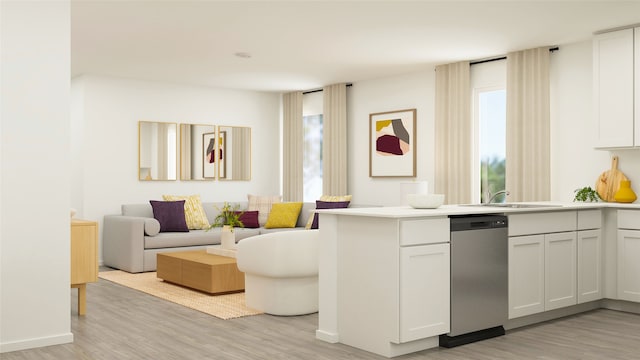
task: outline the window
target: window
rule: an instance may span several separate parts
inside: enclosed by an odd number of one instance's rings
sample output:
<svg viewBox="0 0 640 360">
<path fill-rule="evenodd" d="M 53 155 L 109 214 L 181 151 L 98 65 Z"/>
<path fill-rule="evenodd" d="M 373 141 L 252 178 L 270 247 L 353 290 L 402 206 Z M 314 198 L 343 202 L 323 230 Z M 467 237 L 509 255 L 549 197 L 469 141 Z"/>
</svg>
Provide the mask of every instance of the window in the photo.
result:
<svg viewBox="0 0 640 360">
<path fill-rule="evenodd" d="M 303 116 L 303 131 L 304 135 L 303 150 L 303 201 L 308 202 L 314 202 L 321 197 L 323 191 L 322 176 L 323 166 L 322 161 L 323 127 L 323 114 Z"/>
<path fill-rule="evenodd" d="M 487 90 L 478 92 L 479 145 L 480 175 L 480 201 L 485 202 L 490 199 L 486 196 L 505 189 L 506 127 L 506 89 L 500 89 L 498 90 Z M 505 202 L 505 195 L 500 195 L 493 200 L 496 202 Z"/>
<path fill-rule="evenodd" d="M 506 153 L 506 61 L 499 60 L 473 65 L 471 69 L 471 79 L 474 129 L 473 164 L 473 186 L 472 193 L 474 202 L 485 202 L 489 200 L 487 196 L 489 191 L 492 195 L 497 192 L 505 189 Z M 505 195 L 500 195 L 494 199 L 495 203 L 505 201 Z"/>
</svg>

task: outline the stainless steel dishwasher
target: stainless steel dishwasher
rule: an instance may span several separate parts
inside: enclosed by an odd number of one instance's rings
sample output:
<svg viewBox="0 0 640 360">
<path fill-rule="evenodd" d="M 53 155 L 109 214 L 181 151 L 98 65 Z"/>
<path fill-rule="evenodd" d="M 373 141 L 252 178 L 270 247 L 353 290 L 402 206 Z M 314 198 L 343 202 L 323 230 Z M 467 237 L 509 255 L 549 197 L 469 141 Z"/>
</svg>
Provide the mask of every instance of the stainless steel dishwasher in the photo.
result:
<svg viewBox="0 0 640 360">
<path fill-rule="evenodd" d="M 450 333 L 440 336 L 440 346 L 452 347 L 505 334 L 504 326 L 508 317 L 508 218 L 503 215 L 450 216 L 451 234 L 450 241 L 451 257 L 450 316 L 451 324 Z"/>
</svg>

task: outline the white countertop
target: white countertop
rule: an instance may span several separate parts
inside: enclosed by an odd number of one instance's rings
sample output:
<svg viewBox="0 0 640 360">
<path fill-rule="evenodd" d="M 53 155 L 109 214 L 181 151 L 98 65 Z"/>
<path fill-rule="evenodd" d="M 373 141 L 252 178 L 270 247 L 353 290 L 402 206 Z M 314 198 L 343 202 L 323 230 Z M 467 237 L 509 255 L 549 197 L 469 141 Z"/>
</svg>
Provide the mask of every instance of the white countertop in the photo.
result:
<svg viewBox="0 0 640 360">
<path fill-rule="evenodd" d="M 323 214 L 330 214 L 354 216 L 367 216 L 397 218 L 418 217 L 445 217 L 451 215 L 510 213 L 520 213 L 543 212 L 588 209 L 615 208 L 640 209 L 640 204 L 631 204 L 600 202 L 596 203 L 582 202 L 571 202 L 567 203 L 557 202 L 523 202 L 522 204 L 548 205 L 546 207 L 524 208 L 493 207 L 489 206 L 444 205 L 434 209 L 415 209 L 409 206 L 383 207 L 360 207 L 337 209 L 315 210 Z"/>
</svg>

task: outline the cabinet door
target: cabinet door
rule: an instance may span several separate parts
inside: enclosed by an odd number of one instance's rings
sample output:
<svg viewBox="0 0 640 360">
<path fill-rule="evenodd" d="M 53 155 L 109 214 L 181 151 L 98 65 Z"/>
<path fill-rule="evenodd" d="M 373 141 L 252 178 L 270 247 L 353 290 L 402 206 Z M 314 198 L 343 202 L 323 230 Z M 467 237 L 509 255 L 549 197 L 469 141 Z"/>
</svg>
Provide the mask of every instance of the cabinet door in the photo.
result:
<svg viewBox="0 0 640 360">
<path fill-rule="evenodd" d="M 544 311 L 545 299 L 544 293 L 545 287 L 544 283 L 545 279 L 545 240 L 544 235 L 530 235 L 509 238 L 509 314 L 509 319 L 528 315 Z"/>
<path fill-rule="evenodd" d="M 640 302 L 640 230 L 618 230 L 618 298 L 621 300 Z"/>
<path fill-rule="evenodd" d="M 611 147 L 630 147 L 634 145 L 634 29 L 626 29 L 595 35 L 593 43 L 593 71 L 594 111 L 597 128 L 597 138 L 596 147 L 606 148 Z"/>
<path fill-rule="evenodd" d="M 577 234 L 577 256 L 578 272 L 577 276 L 578 286 L 578 297 L 577 302 L 580 303 L 597 300 L 602 298 L 601 268 L 602 242 L 601 230 L 595 230 L 579 231 Z"/>
<path fill-rule="evenodd" d="M 71 225 L 71 253 L 70 257 L 71 263 L 71 284 L 79 284 L 97 281 L 98 270 L 97 261 L 97 223 L 88 221 L 74 220 Z"/>
<path fill-rule="evenodd" d="M 401 343 L 448 333 L 450 329 L 450 247 L 448 243 L 418 246 L 400 248 L 400 287 L 399 326 Z"/>
<path fill-rule="evenodd" d="M 567 306 L 573 305 L 577 304 L 576 287 L 577 276 L 576 253 L 576 232 L 566 232 L 545 235 L 545 310 L 551 310 Z"/>
</svg>

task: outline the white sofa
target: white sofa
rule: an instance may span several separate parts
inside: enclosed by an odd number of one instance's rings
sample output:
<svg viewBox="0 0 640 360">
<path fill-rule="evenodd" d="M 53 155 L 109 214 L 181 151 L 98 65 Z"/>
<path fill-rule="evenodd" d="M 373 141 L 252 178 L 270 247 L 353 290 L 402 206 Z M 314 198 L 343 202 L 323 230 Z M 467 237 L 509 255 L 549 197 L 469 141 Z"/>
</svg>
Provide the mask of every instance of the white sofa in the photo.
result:
<svg viewBox="0 0 640 360">
<path fill-rule="evenodd" d="M 272 233 L 250 237 L 238 243 L 237 258 L 237 265 L 240 271 L 245 272 L 245 300 L 248 307 L 274 315 L 300 315 L 318 312 L 318 230 L 295 230 L 286 232 Z"/>
<path fill-rule="evenodd" d="M 156 271 L 156 253 L 196 250 L 220 244 L 221 228 L 216 228 L 209 231 L 201 230 L 192 230 L 188 232 L 171 232 L 147 234 L 146 227 L 150 225 L 159 228 L 159 223 L 153 217 L 153 210 L 149 203 L 142 204 L 126 204 L 121 206 L 122 213 L 117 215 L 108 215 L 104 217 L 103 232 L 103 253 L 104 265 L 133 273 L 152 271 Z M 257 228 L 235 228 L 236 241 L 240 243 L 244 239 L 260 234 L 293 231 L 304 229 L 309 215 L 315 208 L 315 203 L 304 202 L 295 228 L 279 228 L 267 229 L 263 227 Z M 203 203 L 203 207 L 210 223 L 213 222 L 224 202 L 217 202 L 213 203 Z M 241 209 L 246 209 L 248 202 L 237 202 Z"/>
</svg>

